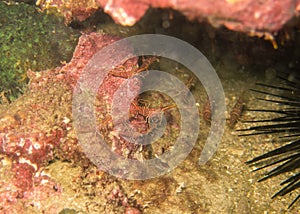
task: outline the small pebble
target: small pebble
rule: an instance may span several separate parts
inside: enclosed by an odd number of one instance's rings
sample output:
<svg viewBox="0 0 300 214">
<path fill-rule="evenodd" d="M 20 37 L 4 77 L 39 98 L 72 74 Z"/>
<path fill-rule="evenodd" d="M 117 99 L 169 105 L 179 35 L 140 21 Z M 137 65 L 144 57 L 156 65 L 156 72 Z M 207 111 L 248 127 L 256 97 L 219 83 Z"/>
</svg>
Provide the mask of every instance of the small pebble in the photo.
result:
<svg viewBox="0 0 300 214">
<path fill-rule="evenodd" d="M 138 208 L 130 207 L 126 207 L 125 212 L 125 214 L 141 214 L 140 210 L 136 209 Z"/>
</svg>

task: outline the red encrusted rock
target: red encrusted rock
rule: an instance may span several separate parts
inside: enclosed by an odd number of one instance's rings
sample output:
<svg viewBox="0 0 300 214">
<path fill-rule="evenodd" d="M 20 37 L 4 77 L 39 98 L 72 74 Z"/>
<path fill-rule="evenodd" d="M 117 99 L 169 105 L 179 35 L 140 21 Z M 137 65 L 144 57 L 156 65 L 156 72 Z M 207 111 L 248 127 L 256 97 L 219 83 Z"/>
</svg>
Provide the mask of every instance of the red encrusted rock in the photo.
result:
<svg viewBox="0 0 300 214">
<path fill-rule="evenodd" d="M 233 30 L 251 33 L 254 32 L 275 32 L 279 30 L 293 17 L 298 15 L 300 10 L 300 0 L 267 0 L 263 1 L 251 0 L 221 0 L 217 1 L 205 0 L 182 0 L 178 1 L 166 0 L 93 0 L 86 1 L 80 0 L 74 0 L 66 2 L 59 0 L 55 0 L 45 1 L 41 0 L 36 3 L 45 9 L 54 7 L 64 14 L 68 23 L 74 18 L 79 20 L 83 20 L 88 17 L 99 8 L 103 8 L 104 12 L 108 13 L 116 22 L 126 26 L 131 26 L 141 19 L 150 7 L 157 8 L 170 8 L 179 11 L 191 20 L 197 20 L 202 21 L 204 18 L 214 25 L 224 25 L 228 28 Z"/>
<path fill-rule="evenodd" d="M 67 160 L 86 167 L 91 164 L 89 160 L 82 151 L 77 139 L 72 123 L 72 96 L 75 85 L 86 64 L 97 51 L 120 38 L 94 33 L 81 35 L 72 59 L 69 63 L 57 68 L 36 73 L 32 71 L 27 71 L 30 78 L 29 89 L 24 95 L 0 112 L 0 163 L 10 170 L 3 172 L 4 176 L 0 176 L 0 210 L 8 210 L 8 213 L 18 209 L 16 203 L 21 200 L 33 206 L 38 207 L 41 201 L 54 194 L 60 194 L 59 185 L 43 172 L 44 167 L 48 165 L 50 161 L 56 157 L 62 160 Z M 111 104 L 113 95 L 120 84 L 127 78 L 121 77 L 125 71 L 129 77 L 138 69 L 137 63 L 137 59 L 133 58 L 113 70 L 113 74 L 107 75 L 99 90 L 97 104 L 101 103 L 95 111 L 99 119 L 99 129 L 104 131 L 110 144 L 114 145 L 119 148 L 114 150 L 120 154 L 124 154 L 123 150 L 126 150 L 125 154 L 131 154 L 137 151 L 137 146 L 133 146 L 118 137 L 118 132 L 115 136 L 109 137 L 109 133 L 113 131 L 109 121 L 106 120 Z M 138 92 L 140 88 L 140 82 L 137 78 L 131 90 Z"/>
<path fill-rule="evenodd" d="M 14 185 L 18 188 L 25 192 L 26 191 L 30 190 L 33 186 L 33 181 L 34 173 L 36 169 L 32 166 L 31 167 L 31 163 L 27 163 L 25 162 L 23 163 L 14 163 L 12 166 L 12 171 L 15 176 L 13 180 Z M 20 198 L 24 196 L 23 195 L 19 195 Z M 19 193 L 22 194 L 23 194 L 23 192 Z"/>
</svg>

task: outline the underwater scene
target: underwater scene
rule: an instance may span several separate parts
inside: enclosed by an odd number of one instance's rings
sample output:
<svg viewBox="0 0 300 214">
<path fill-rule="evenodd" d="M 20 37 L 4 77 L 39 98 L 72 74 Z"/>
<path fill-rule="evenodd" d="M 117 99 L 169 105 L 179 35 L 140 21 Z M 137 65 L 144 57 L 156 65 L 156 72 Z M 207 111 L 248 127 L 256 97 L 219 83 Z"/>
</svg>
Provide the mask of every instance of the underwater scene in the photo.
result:
<svg viewBox="0 0 300 214">
<path fill-rule="evenodd" d="M 300 24 L 299 16 L 300 4 L 289 1 L 267 1 L 259 3 L 254 0 L 226 0 L 213 4 L 208 0 L 174 2 L 169 0 L 156 1 L 56 0 L 0 1 L 0 213 L 92 214 L 97 213 L 144 214 L 167 213 L 173 214 L 223 213 L 256 214 L 299 213 L 300 203 Z"/>
</svg>

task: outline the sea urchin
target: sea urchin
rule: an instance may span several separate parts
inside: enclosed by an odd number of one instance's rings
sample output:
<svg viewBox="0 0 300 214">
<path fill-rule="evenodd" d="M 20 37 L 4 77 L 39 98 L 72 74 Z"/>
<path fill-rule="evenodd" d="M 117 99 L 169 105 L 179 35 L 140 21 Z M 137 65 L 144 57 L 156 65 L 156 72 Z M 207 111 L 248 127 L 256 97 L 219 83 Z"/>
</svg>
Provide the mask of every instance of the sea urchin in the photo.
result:
<svg viewBox="0 0 300 214">
<path fill-rule="evenodd" d="M 247 121 L 243 121 L 252 124 L 250 128 L 239 130 L 247 132 L 239 136 L 259 135 L 266 134 L 278 135 L 279 142 L 283 144 L 280 147 L 270 151 L 246 162 L 246 164 L 257 167 L 254 171 L 270 168 L 259 181 L 263 181 L 281 174 L 287 174 L 287 179 L 279 184 L 283 187 L 271 197 L 283 196 L 294 191 L 300 187 L 300 107 L 300 76 L 294 72 L 284 77 L 278 77 L 282 83 L 280 86 L 270 85 L 259 83 L 257 84 L 261 89 L 253 91 L 266 96 L 263 98 L 258 98 L 258 99 L 268 103 L 276 104 L 270 109 L 246 109 L 249 111 L 253 111 L 274 115 L 272 118 Z M 292 207 L 300 197 L 300 192 L 290 204 L 288 208 Z"/>
</svg>

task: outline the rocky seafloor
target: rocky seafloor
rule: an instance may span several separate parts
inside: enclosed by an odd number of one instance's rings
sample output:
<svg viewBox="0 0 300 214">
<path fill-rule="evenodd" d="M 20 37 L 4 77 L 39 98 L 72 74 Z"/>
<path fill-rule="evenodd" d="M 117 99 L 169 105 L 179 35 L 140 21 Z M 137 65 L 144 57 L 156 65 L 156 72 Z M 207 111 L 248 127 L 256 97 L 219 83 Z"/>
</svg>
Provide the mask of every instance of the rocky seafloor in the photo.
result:
<svg viewBox="0 0 300 214">
<path fill-rule="evenodd" d="M 215 29 L 206 23 L 196 23 L 190 22 L 176 12 L 167 10 L 154 10 L 133 27 L 122 27 L 116 24 L 107 16 L 100 13 L 82 23 L 73 23 L 72 27 L 82 32 L 82 36 L 71 61 L 67 62 L 56 68 L 50 68 L 42 72 L 27 71 L 30 81 L 27 91 L 15 101 L 11 103 L 3 103 L 0 107 L 0 158 L 1 162 L 0 175 L 0 212 L 7 213 L 163 213 L 298 213 L 299 202 L 289 209 L 286 208 L 297 195 L 297 190 L 286 196 L 273 199 L 270 197 L 280 188 L 279 184 L 286 176 L 279 176 L 257 184 L 258 179 L 262 176 L 262 172 L 252 173 L 250 168 L 246 166 L 244 162 L 258 155 L 275 148 L 279 145 L 275 135 L 240 137 L 237 130 L 249 126 L 240 121 L 232 128 L 226 125 L 221 143 L 213 157 L 204 165 L 198 165 L 198 159 L 209 131 L 209 125 L 201 118 L 200 131 L 195 147 L 186 159 L 168 174 L 148 180 L 134 181 L 118 178 L 101 171 L 86 158 L 78 144 L 72 123 L 72 92 L 78 76 L 92 55 L 104 45 L 116 40 L 118 35 L 124 37 L 144 33 L 159 33 L 175 36 L 197 47 L 208 59 L 215 69 L 223 85 L 229 117 L 229 113 L 240 96 L 246 97 L 246 108 L 260 108 L 269 107 L 263 102 L 257 102 L 255 94 L 249 91 L 258 82 L 277 84 L 276 74 L 293 72 L 298 66 L 300 38 L 297 29 L 283 29 L 276 38 L 279 46 L 276 51 L 270 42 L 255 37 L 251 37 L 222 28 Z M 172 120 L 166 136 L 153 146 L 152 153 L 159 155 L 169 148 L 177 135 L 178 111 L 171 109 L 166 112 Z M 193 75 L 178 63 L 162 59 L 152 65 L 178 77 L 186 84 Z M 152 108 L 160 108 L 162 103 L 167 106 L 172 104 L 168 98 L 152 93 L 142 95 L 143 105 Z M 196 101 L 201 115 L 208 96 L 198 80 L 194 80 L 190 86 Z M 109 93 L 105 89 L 99 96 L 100 101 L 98 116 L 105 115 L 102 105 L 111 102 L 102 94 Z M 257 113 L 244 111 L 240 120 L 254 119 L 258 117 Z M 138 62 L 134 61 L 123 66 L 122 71 L 135 69 Z M 127 143 L 121 143 L 116 151 L 121 153 L 128 148 Z M 100 118 L 98 123 L 101 128 L 106 127 L 107 118 Z M 107 80 L 118 83 L 119 77 L 113 76 Z M 133 120 L 143 123 L 143 119 L 135 118 Z M 108 133 L 106 139 L 115 140 Z M 129 148 L 137 152 L 136 148 Z M 103 36 L 107 34 L 115 36 Z"/>
</svg>

